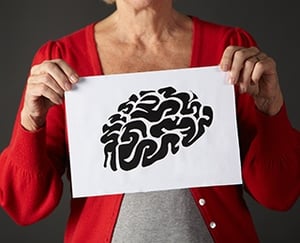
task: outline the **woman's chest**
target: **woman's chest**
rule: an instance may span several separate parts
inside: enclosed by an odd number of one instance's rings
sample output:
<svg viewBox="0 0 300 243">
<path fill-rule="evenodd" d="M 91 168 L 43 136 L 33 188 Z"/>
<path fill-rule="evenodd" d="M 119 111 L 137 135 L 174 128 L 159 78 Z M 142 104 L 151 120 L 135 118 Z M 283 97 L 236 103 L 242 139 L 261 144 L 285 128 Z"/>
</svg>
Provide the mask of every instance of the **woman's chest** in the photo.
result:
<svg viewBox="0 0 300 243">
<path fill-rule="evenodd" d="M 100 60 L 102 70 L 104 74 L 128 73 L 148 71 L 152 71 L 185 68 L 190 67 L 191 64 L 192 46 L 189 41 L 182 41 L 178 43 L 163 43 L 160 45 L 143 47 L 136 45 L 98 45 L 97 49 Z"/>
</svg>

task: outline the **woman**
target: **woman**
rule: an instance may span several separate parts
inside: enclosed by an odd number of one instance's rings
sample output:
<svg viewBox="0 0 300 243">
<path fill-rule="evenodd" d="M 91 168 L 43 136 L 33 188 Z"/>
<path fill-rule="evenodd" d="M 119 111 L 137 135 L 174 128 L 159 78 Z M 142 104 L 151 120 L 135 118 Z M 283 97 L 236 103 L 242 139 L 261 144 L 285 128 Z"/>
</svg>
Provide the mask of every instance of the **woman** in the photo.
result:
<svg viewBox="0 0 300 243">
<path fill-rule="evenodd" d="M 63 186 L 61 177 L 69 167 L 65 118 L 64 92 L 71 89 L 80 76 L 84 76 L 217 65 L 230 74 L 229 82 L 236 86 L 237 111 L 244 187 L 258 202 L 267 207 L 278 210 L 288 210 L 298 198 L 300 190 L 300 136 L 291 126 L 286 111 L 274 60 L 259 49 L 251 36 L 245 30 L 206 22 L 194 17 L 182 15 L 172 7 L 172 0 L 116 0 L 116 11 L 105 19 L 90 25 L 58 40 L 45 43 L 35 55 L 19 109 L 10 144 L 1 154 L 0 167 L 0 204 L 16 222 L 22 225 L 34 223 L 50 214 L 59 203 Z M 71 200 L 71 211 L 66 230 L 64 243 L 90 242 L 259 242 L 252 220 L 243 198 L 241 186 L 228 186 L 208 187 L 157 192 L 83 198 Z"/>
</svg>

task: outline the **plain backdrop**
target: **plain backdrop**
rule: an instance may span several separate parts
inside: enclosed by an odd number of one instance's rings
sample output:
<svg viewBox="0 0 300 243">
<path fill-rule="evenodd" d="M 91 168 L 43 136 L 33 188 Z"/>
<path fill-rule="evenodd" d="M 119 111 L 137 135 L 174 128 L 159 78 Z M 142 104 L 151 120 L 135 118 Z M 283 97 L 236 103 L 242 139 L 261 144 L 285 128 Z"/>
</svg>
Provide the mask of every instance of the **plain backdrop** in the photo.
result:
<svg viewBox="0 0 300 243">
<path fill-rule="evenodd" d="M 103 18 L 114 10 L 114 6 L 108 6 L 100 0 L 57 0 L 45 1 L 29 0 L 16 2 L 7 0 L 0 0 L 0 63 L 1 84 L 0 93 L 0 108 L 1 112 L 0 119 L 0 152 L 9 142 L 11 132 L 22 90 L 24 86 L 33 56 L 38 47 L 49 39 L 55 39 L 72 32 L 92 22 Z M 266 0 L 238 1 L 239 0 L 225 1 L 175 0 L 175 6 L 183 12 L 190 15 L 194 15 L 210 21 L 241 27 L 250 32 L 263 50 L 274 58 L 277 62 L 280 79 L 291 123 L 296 129 L 300 130 L 300 113 L 299 109 L 300 99 L 299 93 L 300 85 L 300 79 L 298 73 L 299 67 L 300 47 L 299 25 L 300 20 L 297 1 L 288 2 Z M 59 206 L 50 216 L 30 226 L 22 227 L 15 224 L 4 211 L 0 208 L 0 243 L 6 243 L 59 243 L 63 242 L 63 234 L 69 210 L 69 202 L 70 196 L 68 183 L 66 184 L 64 195 Z M 259 205 L 246 194 L 246 199 L 252 213 L 257 230 L 262 243 L 300 243 L 300 199 L 288 212 L 278 212 L 267 209 Z"/>
</svg>

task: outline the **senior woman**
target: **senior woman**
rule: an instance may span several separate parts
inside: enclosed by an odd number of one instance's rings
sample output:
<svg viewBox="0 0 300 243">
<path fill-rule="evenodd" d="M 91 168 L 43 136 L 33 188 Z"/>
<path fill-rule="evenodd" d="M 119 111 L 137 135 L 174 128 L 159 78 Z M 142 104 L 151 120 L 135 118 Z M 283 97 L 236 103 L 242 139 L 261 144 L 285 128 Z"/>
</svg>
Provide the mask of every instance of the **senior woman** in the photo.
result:
<svg viewBox="0 0 300 243">
<path fill-rule="evenodd" d="M 230 77 L 228 81 L 236 86 L 237 113 L 242 162 L 242 169 L 245 189 L 261 204 L 272 209 L 288 210 L 298 198 L 300 189 L 299 174 L 299 134 L 292 128 L 288 119 L 274 60 L 258 48 L 252 37 L 242 29 L 207 22 L 193 16 L 186 16 L 173 9 L 172 0 L 117 0 L 108 2 L 116 4 L 116 11 L 106 18 L 83 28 L 58 40 L 45 43 L 35 55 L 21 102 L 10 143 L 1 155 L 0 168 L 0 203 L 5 210 L 18 224 L 25 225 L 34 223 L 50 214 L 60 201 L 63 185 L 61 177 L 69 167 L 65 118 L 64 92 L 71 89 L 80 76 L 99 75 L 207 66 L 220 64 L 221 69 L 229 72 Z M 243 198 L 243 191 L 241 185 L 231 185 L 142 193 L 103 196 L 71 199 L 71 210 L 65 233 L 64 243 L 129 242 L 259 242 L 252 220 Z"/>
</svg>

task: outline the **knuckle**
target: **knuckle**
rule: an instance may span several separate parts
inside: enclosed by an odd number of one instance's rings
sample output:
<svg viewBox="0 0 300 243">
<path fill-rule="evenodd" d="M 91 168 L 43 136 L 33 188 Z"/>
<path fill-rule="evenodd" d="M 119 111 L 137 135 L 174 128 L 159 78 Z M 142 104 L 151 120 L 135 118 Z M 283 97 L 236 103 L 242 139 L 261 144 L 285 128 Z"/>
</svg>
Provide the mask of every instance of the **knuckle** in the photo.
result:
<svg viewBox="0 0 300 243">
<path fill-rule="evenodd" d="M 55 58 L 57 59 L 52 59 L 52 62 L 59 63 L 63 62 L 63 60 L 59 58 Z"/>
<path fill-rule="evenodd" d="M 257 77 L 252 77 L 252 79 L 251 80 L 255 83 L 259 83 L 259 78 Z"/>
<path fill-rule="evenodd" d="M 234 52 L 235 51 L 240 48 L 239 46 L 231 45 L 227 47 L 228 51 Z"/>
<path fill-rule="evenodd" d="M 66 62 L 62 59 L 56 59 L 57 63 L 62 64 L 66 64 Z"/>
<path fill-rule="evenodd" d="M 51 70 L 55 67 L 55 64 L 50 61 L 45 61 L 43 64 L 46 69 Z"/>
<path fill-rule="evenodd" d="M 30 75 L 33 75 L 37 72 L 39 65 L 33 65 L 30 70 Z"/>
<path fill-rule="evenodd" d="M 245 65 L 244 63 L 245 67 L 249 67 L 255 65 L 257 63 L 257 59 L 254 57 L 250 57 L 252 58 L 249 58 L 245 60 Z"/>
<path fill-rule="evenodd" d="M 257 61 L 255 64 L 255 67 L 259 69 L 263 68 L 265 64 L 261 61 Z"/>
<path fill-rule="evenodd" d="M 33 74 L 30 74 L 30 75 L 27 80 L 27 86 L 31 84 L 32 83 L 34 83 L 34 78 Z"/>
<path fill-rule="evenodd" d="M 223 56 L 223 57 L 228 58 L 230 58 L 233 54 L 236 47 L 231 45 L 229 46 L 227 46 L 224 51 Z"/>
<path fill-rule="evenodd" d="M 255 53 L 259 53 L 261 51 L 255 46 L 251 46 L 253 47 L 249 47 L 249 50 Z"/>
<path fill-rule="evenodd" d="M 227 46 L 224 52 L 226 53 L 230 53 L 233 52 L 233 46 Z"/>
<path fill-rule="evenodd" d="M 43 83 L 42 83 L 40 84 L 39 85 L 39 89 L 42 94 L 44 94 L 48 92 L 49 88 L 48 86 Z"/>
<path fill-rule="evenodd" d="M 277 65 L 275 60 L 273 58 L 269 57 L 268 57 L 268 59 L 271 65 L 275 67 L 277 66 L 275 65 Z"/>
<path fill-rule="evenodd" d="M 235 51 L 234 56 L 236 58 L 240 59 L 244 59 L 245 58 L 247 53 L 247 49 L 243 48 L 241 49 L 239 49 Z"/>
<path fill-rule="evenodd" d="M 31 91 L 34 87 L 35 85 L 32 83 L 28 82 L 26 86 L 26 92 L 27 94 L 31 93 Z"/>
<path fill-rule="evenodd" d="M 39 83 L 43 83 L 44 85 L 48 85 L 51 81 L 51 77 L 49 73 L 46 73 L 42 74 L 39 78 Z"/>
<path fill-rule="evenodd" d="M 64 64 L 64 61 L 61 59 L 55 59 L 53 60 L 52 60 L 54 64 L 60 66 Z"/>
</svg>

